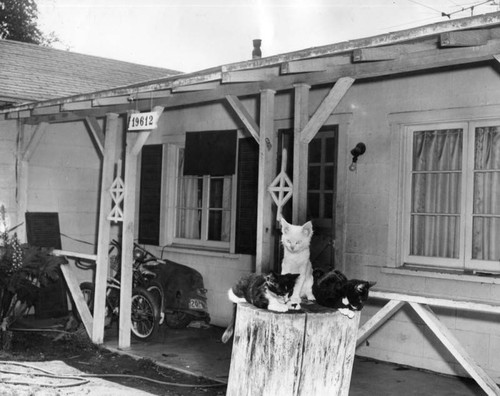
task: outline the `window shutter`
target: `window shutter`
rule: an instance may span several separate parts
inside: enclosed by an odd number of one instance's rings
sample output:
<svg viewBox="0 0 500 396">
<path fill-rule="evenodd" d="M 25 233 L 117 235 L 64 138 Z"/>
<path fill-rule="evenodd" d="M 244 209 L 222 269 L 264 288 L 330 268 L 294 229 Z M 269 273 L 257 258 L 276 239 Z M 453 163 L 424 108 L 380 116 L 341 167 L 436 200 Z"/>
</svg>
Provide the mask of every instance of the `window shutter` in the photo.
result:
<svg viewBox="0 0 500 396">
<path fill-rule="evenodd" d="M 257 210 L 258 172 L 259 147 L 254 138 L 239 139 L 238 164 L 237 197 L 236 242 L 236 253 L 256 255 Z"/>
<path fill-rule="evenodd" d="M 184 175 L 188 175 L 201 176 L 205 175 L 216 176 L 233 175 L 235 172 L 236 150 L 237 135 L 235 131 L 208 131 L 204 132 L 186 132 Z"/>
<path fill-rule="evenodd" d="M 159 245 L 160 218 L 161 202 L 162 155 L 163 154 L 162 145 L 147 145 L 142 148 L 141 164 L 140 187 L 139 220 L 139 243 L 144 244 Z"/>
</svg>

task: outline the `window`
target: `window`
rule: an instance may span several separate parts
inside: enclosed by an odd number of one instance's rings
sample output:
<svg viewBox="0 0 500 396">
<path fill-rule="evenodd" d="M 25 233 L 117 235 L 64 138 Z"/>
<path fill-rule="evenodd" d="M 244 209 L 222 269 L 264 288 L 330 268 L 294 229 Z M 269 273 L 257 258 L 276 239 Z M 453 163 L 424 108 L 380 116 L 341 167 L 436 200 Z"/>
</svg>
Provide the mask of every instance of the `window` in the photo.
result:
<svg viewBox="0 0 500 396">
<path fill-rule="evenodd" d="M 308 183 L 308 217 L 314 219 L 332 220 L 333 216 L 334 198 L 336 182 L 336 161 L 337 147 L 335 130 L 321 130 L 309 144 Z"/>
<path fill-rule="evenodd" d="M 177 243 L 229 250 L 234 240 L 234 199 L 236 147 L 236 131 L 228 132 L 200 132 L 186 134 L 186 149 L 179 149 L 178 162 L 177 185 L 177 200 L 175 206 L 175 229 L 173 242 Z"/>
<path fill-rule="evenodd" d="M 500 271 L 500 119 L 499 121 L 450 123 L 407 127 L 405 146 L 405 183 L 403 259 L 405 263 L 488 271 Z"/>
</svg>

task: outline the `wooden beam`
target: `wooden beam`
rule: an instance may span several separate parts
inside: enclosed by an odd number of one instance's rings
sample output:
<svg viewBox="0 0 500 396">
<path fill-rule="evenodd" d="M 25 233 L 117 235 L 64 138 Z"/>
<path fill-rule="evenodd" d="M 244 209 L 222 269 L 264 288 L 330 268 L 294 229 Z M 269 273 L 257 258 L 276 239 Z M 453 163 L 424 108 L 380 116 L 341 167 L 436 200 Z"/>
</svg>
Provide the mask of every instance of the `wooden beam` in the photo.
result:
<svg viewBox="0 0 500 396">
<path fill-rule="evenodd" d="M 372 290 L 370 293 L 370 298 L 377 298 L 413 302 L 421 304 L 432 305 L 454 309 L 470 310 L 478 312 L 491 313 L 500 314 L 500 305 L 496 304 L 490 304 L 475 302 L 468 300 L 468 301 L 456 299 L 451 300 L 437 297 L 423 296 L 405 293 L 385 292 L 387 291 Z"/>
<path fill-rule="evenodd" d="M 279 76 L 279 66 L 264 68 L 251 69 L 235 71 L 224 71 L 226 67 L 222 66 L 222 83 L 248 82 L 257 81 L 261 81 L 265 80 Z"/>
<path fill-rule="evenodd" d="M 134 95 L 133 95 L 136 100 L 149 99 L 163 98 L 167 98 L 172 96 L 172 91 L 169 89 L 163 89 L 165 90 L 160 89 L 160 90 L 151 91 L 147 92 L 139 92 Z"/>
<path fill-rule="evenodd" d="M 490 38 L 490 30 L 471 30 L 469 31 L 459 31 L 442 33 L 440 36 L 440 45 L 443 47 L 464 47 L 484 45 L 487 43 Z"/>
<path fill-rule="evenodd" d="M 399 58 L 401 54 L 400 48 L 389 46 L 385 47 L 379 47 L 358 49 L 354 50 L 352 56 L 352 61 L 355 62 L 371 61 L 390 60 Z"/>
<path fill-rule="evenodd" d="M 31 158 L 34 152 L 38 146 L 41 140 L 49 125 L 48 123 L 42 121 L 36 128 L 27 146 L 24 150 L 22 160 L 28 162 Z"/>
<path fill-rule="evenodd" d="M 302 131 L 301 134 L 301 140 L 306 143 L 310 142 L 340 102 L 355 80 L 350 77 L 341 77 L 335 84 Z"/>
<path fill-rule="evenodd" d="M 209 82 L 203 83 L 190 85 L 186 86 L 182 86 L 176 87 L 172 89 L 172 92 L 186 92 L 199 91 L 212 90 L 217 88 L 221 85 L 219 81 L 211 81 Z"/>
<path fill-rule="evenodd" d="M 259 138 L 260 131 L 259 127 L 253 118 L 241 102 L 236 96 L 232 95 L 226 95 L 226 99 L 239 118 L 243 123 L 247 129 L 254 138 L 259 145 L 260 143 L 260 136 Z"/>
<path fill-rule="evenodd" d="M 29 165 L 27 160 L 23 160 L 24 153 L 23 149 L 26 137 L 25 134 L 26 125 L 19 121 L 17 122 L 18 136 L 18 142 L 16 150 L 16 156 L 17 160 L 16 169 L 16 213 L 17 223 L 21 223 L 18 232 L 22 242 L 26 242 L 26 235 L 25 214 L 27 210 L 28 192 L 28 182 L 29 174 L 28 169 Z"/>
<path fill-rule="evenodd" d="M 102 169 L 100 199 L 99 222 L 97 254 L 95 278 L 94 318 L 92 336 L 92 341 L 96 344 L 102 344 L 104 335 L 106 291 L 109 263 L 110 223 L 107 218 L 112 202 L 109 190 L 114 180 L 114 171 L 117 154 L 119 128 L 118 119 L 118 114 L 108 114 L 106 117 L 106 128 Z"/>
<path fill-rule="evenodd" d="M 281 63 L 280 74 L 306 73 L 315 72 L 327 70 L 341 65 L 347 65 L 351 63 L 351 57 L 350 53 L 346 54 L 338 55 L 326 58 L 322 58 L 306 59 Z"/>
<path fill-rule="evenodd" d="M 62 264 L 60 268 L 65 280 L 75 305 L 89 337 L 92 339 L 93 323 L 93 319 L 91 313 L 77 281 L 78 277 L 74 270 L 74 267 L 69 264 Z M 64 255 L 62 254 L 56 254 L 54 251 L 54 254 L 59 255 Z"/>
<path fill-rule="evenodd" d="M 409 302 L 410 305 L 432 331 L 463 367 L 476 381 L 486 393 L 488 395 L 500 395 L 500 389 L 496 384 L 491 377 L 489 377 L 483 369 L 477 365 L 477 364 L 463 347 L 454 335 L 437 317 L 428 305 L 421 305 L 414 302 Z"/>
<path fill-rule="evenodd" d="M 305 223 L 307 215 L 307 197 L 308 175 L 308 143 L 301 140 L 301 133 L 309 121 L 309 94 L 310 86 L 306 84 L 295 84 L 294 109 L 294 127 L 293 184 L 293 197 L 292 220 L 293 224 L 301 224 Z"/>
<path fill-rule="evenodd" d="M 99 150 L 99 154 L 102 156 L 104 153 L 104 145 L 105 137 L 101 127 L 97 121 L 95 117 L 90 116 L 85 118 L 85 122 L 87 126 L 88 131 L 95 143 Z"/>
<path fill-rule="evenodd" d="M 124 181 L 125 187 L 124 197 L 123 218 L 122 253 L 120 300 L 119 332 L 118 349 L 126 349 L 130 348 L 131 316 L 131 306 L 133 271 L 133 257 L 135 226 L 136 196 L 138 165 L 138 155 L 132 151 L 140 145 L 137 134 L 133 133 L 127 133 L 127 140 L 125 160 L 125 177 Z"/>
<path fill-rule="evenodd" d="M 92 102 L 91 100 L 87 100 L 85 101 L 79 101 L 75 102 L 63 103 L 61 106 L 61 112 L 65 111 L 84 110 L 92 108 Z"/>
<path fill-rule="evenodd" d="M 128 104 L 133 103 L 134 100 L 130 99 L 133 98 L 133 94 L 130 95 L 120 96 L 114 97 L 110 97 L 93 99 L 92 101 L 92 105 L 95 106 L 103 106 L 121 104 Z"/>
<path fill-rule="evenodd" d="M 387 320 L 404 305 L 407 303 L 403 301 L 391 300 L 372 317 L 358 330 L 357 347 L 362 343 L 374 332 Z"/>
<path fill-rule="evenodd" d="M 266 273 L 271 269 L 273 246 L 273 229 L 275 226 L 275 216 L 273 216 L 273 201 L 271 196 L 267 190 L 269 185 L 271 184 L 276 173 L 276 154 L 277 138 L 274 132 L 274 121 L 275 91 L 266 89 L 261 91 L 260 106 L 260 135 L 261 143 L 259 147 L 258 193 L 257 202 L 256 270 L 257 273 Z"/>
<path fill-rule="evenodd" d="M 33 108 L 32 113 L 34 115 L 42 115 L 58 113 L 60 112 L 60 105 L 52 105 L 54 106 L 49 106 L 37 107 Z"/>
</svg>

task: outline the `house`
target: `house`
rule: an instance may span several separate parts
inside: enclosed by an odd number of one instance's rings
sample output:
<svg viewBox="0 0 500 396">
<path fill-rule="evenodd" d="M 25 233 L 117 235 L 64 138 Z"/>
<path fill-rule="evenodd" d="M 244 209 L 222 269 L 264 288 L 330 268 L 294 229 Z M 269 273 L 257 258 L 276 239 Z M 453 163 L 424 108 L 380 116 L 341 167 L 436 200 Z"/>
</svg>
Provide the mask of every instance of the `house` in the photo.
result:
<svg viewBox="0 0 500 396">
<path fill-rule="evenodd" d="M 0 149 L 12 152 L 17 134 L 25 140 L 18 153 L 17 175 L 15 157 L 0 156 L 11 171 L 0 190 L 0 200 L 9 210 L 12 224 L 21 223 L 26 211 L 58 211 L 63 234 L 72 236 L 63 240 L 63 250 L 96 254 L 99 236 L 99 203 L 121 165 L 124 138 L 129 142 L 125 179 L 134 182 L 136 170 L 139 188 L 129 189 L 125 196 L 125 237 L 135 238 L 158 256 L 189 265 L 202 273 L 208 292 L 210 313 L 214 325 L 226 326 L 231 310 L 225 291 L 244 273 L 279 268 L 277 209 L 268 189 L 281 169 L 286 169 L 292 183 L 293 199 L 280 209 L 287 220 L 299 224 L 312 219 L 316 231 L 311 254 L 314 265 L 333 265 L 351 277 L 376 281 L 380 290 L 419 296 L 424 303 L 452 301 L 434 309 L 440 322 L 424 321 L 409 307 L 396 304 L 384 314 L 387 321 L 357 349 L 360 355 L 452 374 L 464 374 L 460 366 L 428 329 L 455 336 L 472 359 L 491 377 L 500 383 L 500 327 L 497 314 L 500 301 L 500 199 L 500 84 L 498 58 L 500 51 L 500 13 L 491 13 L 387 34 L 236 63 L 194 73 L 162 78 L 147 83 L 40 101 L 0 111 L 0 132 L 3 140 L 10 143 Z M 160 118 L 154 131 L 122 133 L 135 112 L 155 113 Z M 366 322 L 384 306 L 381 300 L 370 299 L 361 319 Z M 101 162 L 108 184 L 100 186 Z M 116 142 L 102 144 L 113 133 Z M 352 152 L 362 142 L 367 150 Z"/>
<path fill-rule="evenodd" d="M 168 69 L 141 65 L 99 57 L 92 56 L 9 40 L 0 40 L 0 109 L 28 102 L 40 101 L 78 94 L 92 92 L 179 74 L 180 72 Z"/>
</svg>

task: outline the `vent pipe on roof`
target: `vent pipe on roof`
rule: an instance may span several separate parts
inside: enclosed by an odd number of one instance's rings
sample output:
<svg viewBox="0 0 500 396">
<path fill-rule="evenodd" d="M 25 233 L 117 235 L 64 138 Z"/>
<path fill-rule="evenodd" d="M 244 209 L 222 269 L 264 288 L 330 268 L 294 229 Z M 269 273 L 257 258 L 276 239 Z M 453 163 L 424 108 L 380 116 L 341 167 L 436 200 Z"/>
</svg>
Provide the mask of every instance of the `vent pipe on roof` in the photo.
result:
<svg viewBox="0 0 500 396">
<path fill-rule="evenodd" d="M 262 39 L 254 39 L 253 42 L 253 48 L 254 46 L 252 53 L 252 59 L 258 59 L 262 57 L 261 46 Z"/>
</svg>

